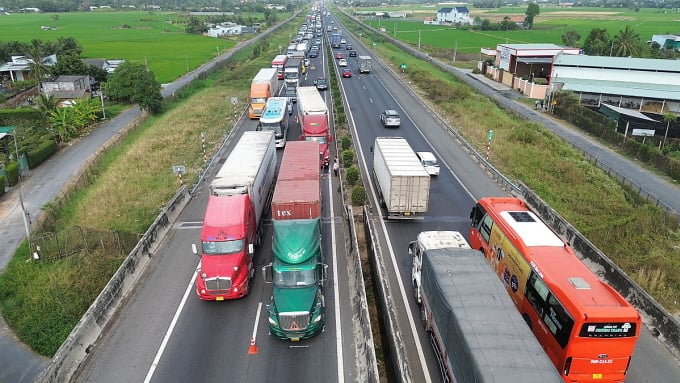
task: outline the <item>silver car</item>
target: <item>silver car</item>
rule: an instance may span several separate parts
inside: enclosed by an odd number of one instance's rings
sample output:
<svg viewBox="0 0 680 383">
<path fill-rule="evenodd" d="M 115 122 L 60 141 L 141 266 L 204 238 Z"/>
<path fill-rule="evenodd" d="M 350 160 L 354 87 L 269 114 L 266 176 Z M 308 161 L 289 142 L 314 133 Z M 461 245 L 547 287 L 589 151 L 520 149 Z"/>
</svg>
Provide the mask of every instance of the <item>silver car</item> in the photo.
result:
<svg viewBox="0 0 680 383">
<path fill-rule="evenodd" d="M 380 115 L 380 121 L 384 127 L 394 127 L 398 128 L 400 125 L 400 117 L 397 111 L 390 109 L 383 111 Z"/>
</svg>

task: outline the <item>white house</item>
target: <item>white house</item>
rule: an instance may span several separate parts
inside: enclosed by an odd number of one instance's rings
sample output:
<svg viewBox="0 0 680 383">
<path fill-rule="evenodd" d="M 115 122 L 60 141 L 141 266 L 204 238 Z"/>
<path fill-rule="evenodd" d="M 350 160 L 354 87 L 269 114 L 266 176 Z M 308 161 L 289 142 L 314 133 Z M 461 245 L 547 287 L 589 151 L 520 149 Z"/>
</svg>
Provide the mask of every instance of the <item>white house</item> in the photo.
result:
<svg viewBox="0 0 680 383">
<path fill-rule="evenodd" d="M 209 37 L 220 37 L 226 35 L 239 35 L 243 33 L 244 26 L 238 25 L 234 23 L 226 22 L 228 23 L 222 23 L 213 27 L 209 28 L 207 33 Z"/>
<path fill-rule="evenodd" d="M 467 7 L 445 7 L 437 10 L 437 19 L 441 22 L 445 22 L 465 24 L 472 24 L 472 20 L 470 18 L 470 13 Z"/>
</svg>

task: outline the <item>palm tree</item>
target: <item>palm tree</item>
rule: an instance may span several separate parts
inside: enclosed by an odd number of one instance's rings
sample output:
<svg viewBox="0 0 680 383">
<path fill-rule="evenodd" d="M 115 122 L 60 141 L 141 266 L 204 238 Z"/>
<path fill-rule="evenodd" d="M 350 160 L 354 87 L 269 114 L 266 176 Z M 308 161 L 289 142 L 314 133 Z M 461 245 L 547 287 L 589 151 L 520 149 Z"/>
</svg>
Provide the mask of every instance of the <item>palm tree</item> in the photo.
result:
<svg viewBox="0 0 680 383">
<path fill-rule="evenodd" d="M 665 122 L 666 120 L 667 124 L 667 125 L 663 140 L 660 144 L 659 149 L 662 149 L 665 145 L 669 129 L 670 123 L 671 122 L 675 122 L 677 119 L 677 115 L 673 113 L 665 113 L 663 117 Z"/>
<path fill-rule="evenodd" d="M 628 25 L 626 25 L 625 29 L 620 31 L 614 38 L 612 42 L 615 56 L 622 57 L 642 57 L 643 49 L 642 41 L 638 33 Z"/>
<path fill-rule="evenodd" d="M 49 116 L 57 107 L 58 101 L 53 95 L 47 95 L 41 93 L 37 101 L 37 105 L 40 110 L 45 116 Z"/>
<path fill-rule="evenodd" d="M 49 46 L 40 40 L 34 39 L 27 46 L 25 54 L 32 62 L 28 66 L 34 77 L 37 79 L 40 93 L 42 82 L 49 73 L 49 68 L 45 60 L 48 55 Z"/>
</svg>

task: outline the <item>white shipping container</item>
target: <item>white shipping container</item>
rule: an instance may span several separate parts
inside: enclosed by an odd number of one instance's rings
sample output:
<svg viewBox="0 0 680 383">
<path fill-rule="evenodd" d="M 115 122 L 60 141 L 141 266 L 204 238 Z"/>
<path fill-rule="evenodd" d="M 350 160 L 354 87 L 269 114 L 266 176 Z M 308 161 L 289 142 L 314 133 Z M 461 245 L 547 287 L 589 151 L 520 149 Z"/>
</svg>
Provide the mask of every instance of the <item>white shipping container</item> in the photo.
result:
<svg viewBox="0 0 680 383">
<path fill-rule="evenodd" d="M 379 137 L 375 139 L 374 150 L 374 177 L 376 181 L 381 202 L 387 210 L 387 218 L 421 218 L 428 210 L 429 199 L 430 179 L 429 175 L 406 140 L 401 137 Z"/>
<path fill-rule="evenodd" d="M 210 185 L 210 194 L 220 196 L 244 194 L 248 193 L 254 205 L 256 217 L 256 224 L 259 228 L 260 221 L 264 208 L 272 193 L 277 162 L 274 131 L 245 131 Z"/>
</svg>

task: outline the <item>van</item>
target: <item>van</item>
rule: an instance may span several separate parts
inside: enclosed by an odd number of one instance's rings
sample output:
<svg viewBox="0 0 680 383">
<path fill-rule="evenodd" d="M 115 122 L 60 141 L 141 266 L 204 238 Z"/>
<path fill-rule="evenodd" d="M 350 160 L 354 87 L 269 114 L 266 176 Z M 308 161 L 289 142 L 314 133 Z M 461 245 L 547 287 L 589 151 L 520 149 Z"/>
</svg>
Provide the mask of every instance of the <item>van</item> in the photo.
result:
<svg viewBox="0 0 680 383">
<path fill-rule="evenodd" d="M 416 153 L 422 164 L 425 169 L 430 176 L 435 176 L 439 175 L 440 168 L 437 160 L 434 155 L 430 152 L 418 152 Z"/>
</svg>

